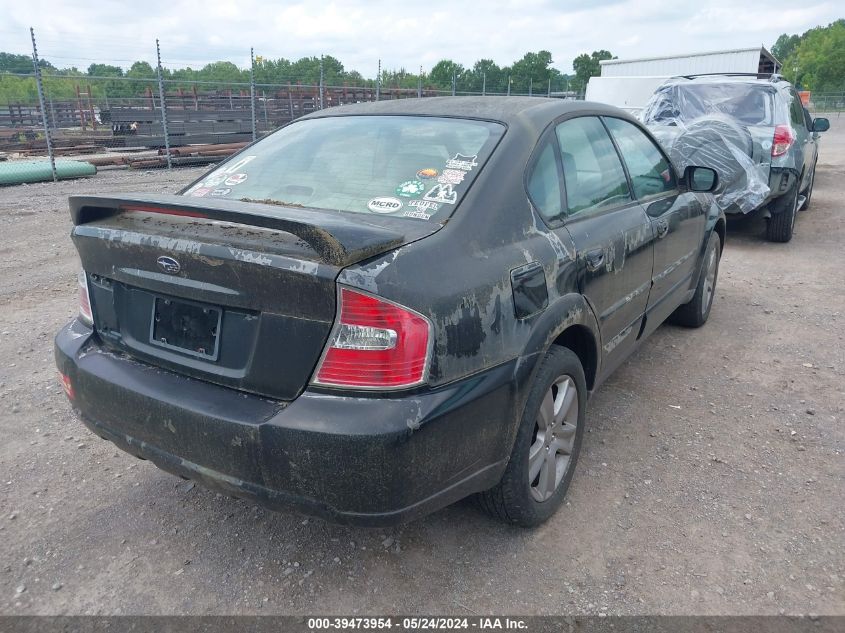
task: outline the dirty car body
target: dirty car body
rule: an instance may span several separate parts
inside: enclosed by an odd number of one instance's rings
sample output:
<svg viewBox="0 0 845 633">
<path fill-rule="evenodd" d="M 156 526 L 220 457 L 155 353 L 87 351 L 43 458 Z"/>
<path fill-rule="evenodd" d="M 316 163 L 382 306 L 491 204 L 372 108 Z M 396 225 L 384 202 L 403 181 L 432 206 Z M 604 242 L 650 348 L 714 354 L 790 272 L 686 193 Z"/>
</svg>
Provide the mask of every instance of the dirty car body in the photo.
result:
<svg viewBox="0 0 845 633">
<path fill-rule="evenodd" d="M 334 108 L 304 117 L 231 158 L 178 195 L 72 197 L 73 239 L 81 259 L 81 315 L 56 335 L 56 360 L 66 391 L 85 424 L 100 436 L 170 472 L 277 509 L 293 509 L 342 523 L 382 525 L 413 519 L 498 484 L 509 462 L 528 396 L 544 355 L 557 345 L 576 353 L 590 393 L 666 318 L 692 297 L 701 278 L 709 237 L 724 241 L 724 217 L 709 194 L 696 192 L 688 174 L 676 173 L 668 161 L 655 186 L 625 143 L 655 143 L 638 122 L 620 110 L 596 104 L 515 98 L 432 98 Z M 299 145 L 287 145 L 296 177 L 261 175 L 274 143 L 322 131 L 356 137 L 351 150 L 332 146 L 331 158 L 297 155 Z M 603 188 L 602 163 L 592 172 L 564 141 L 570 128 L 587 139 L 599 135 L 620 178 L 614 189 Z M 371 327 L 366 320 L 375 311 L 395 325 Z M 356 173 L 354 188 L 342 184 L 347 169 Z"/>
</svg>

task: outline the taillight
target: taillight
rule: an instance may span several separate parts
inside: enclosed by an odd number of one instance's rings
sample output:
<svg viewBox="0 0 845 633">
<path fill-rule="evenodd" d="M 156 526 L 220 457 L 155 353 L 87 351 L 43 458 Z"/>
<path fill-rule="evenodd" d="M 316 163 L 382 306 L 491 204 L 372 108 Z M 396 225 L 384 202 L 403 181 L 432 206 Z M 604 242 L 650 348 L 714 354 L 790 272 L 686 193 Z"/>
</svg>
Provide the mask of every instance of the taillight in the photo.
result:
<svg viewBox="0 0 845 633">
<path fill-rule="evenodd" d="M 795 133 L 789 125 L 777 125 L 775 129 L 771 152 L 771 157 L 777 157 L 786 153 L 794 142 L 795 140 Z"/>
<path fill-rule="evenodd" d="M 60 372 L 58 372 L 59 381 L 61 384 L 66 394 L 69 399 L 74 400 L 75 398 L 75 392 L 70 377 Z"/>
<path fill-rule="evenodd" d="M 373 389 L 409 387 L 424 382 L 428 362 L 431 324 L 425 317 L 411 310 L 377 297 L 343 287 L 340 292 L 337 322 L 327 348 L 317 370 L 315 383 L 321 385 Z"/>
<path fill-rule="evenodd" d="M 78 277 L 79 312 L 79 317 L 81 320 L 89 325 L 93 325 L 93 318 L 87 281 L 87 276 L 84 270 L 80 270 Z"/>
</svg>

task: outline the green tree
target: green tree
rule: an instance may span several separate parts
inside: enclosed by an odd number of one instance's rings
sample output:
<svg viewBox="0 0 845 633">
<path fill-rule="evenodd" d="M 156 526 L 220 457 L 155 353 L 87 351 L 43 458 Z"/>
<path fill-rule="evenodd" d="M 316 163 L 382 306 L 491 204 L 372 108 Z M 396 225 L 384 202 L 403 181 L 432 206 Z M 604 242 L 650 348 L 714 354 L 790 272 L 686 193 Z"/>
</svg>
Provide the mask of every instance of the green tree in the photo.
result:
<svg viewBox="0 0 845 633">
<path fill-rule="evenodd" d="M 829 92 L 845 90 L 845 20 L 840 19 L 824 27 L 817 27 L 808 31 L 801 35 L 798 42 L 786 58 L 782 60 L 784 76 L 800 88 L 818 92 Z"/>
<path fill-rule="evenodd" d="M 438 61 L 428 75 L 428 83 L 432 86 L 440 90 L 451 90 L 453 77 L 455 77 L 457 85 L 460 90 L 464 90 L 463 82 L 465 71 L 464 67 L 460 64 L 448 59 Z"/>
<path fill-rule="evenodd" d="M 550 67 L 553 62 L 551 52 L 542 50 L 536 53 L 526 53 L 523 58 L 515 62 L 511 67 L 512 83 L 512 91 L 520 93 L 528 93 L 531 88 L 535 94 L 546 94 L 548 82 L 551 77 Z"/>
<path fill-rule="evenodd" d="M 608 50 L 600 50 L 594 51 L 590 54 L 582 54 L 574 59 L 572 65 L 575 72 L 575 76 L 570 82 L 570 89 L 583 94 L 590 77 L 599 76 L 601 67 L 600 61 L 614 59 L 614 57 Z"/>
<path fill-rule="evenodd" d="M 30 73 L 34 70 L 32 57 L 28 55 L 0 52 L 0 73 L 4 72 L 15 73 Z M 43 69 L 54 69 L 54 66 L 48 61 L 43 59 L 39 59 L 39 67 Z"/>
<path fill-rule="evenodd" d="M 796 34 L 794 35 L 781 34 L 775 43 L 772 47 L 771 52 L 779 61 L 784 62 L 793 52 L 800 41 L 800 36 Z"/>
</svg>

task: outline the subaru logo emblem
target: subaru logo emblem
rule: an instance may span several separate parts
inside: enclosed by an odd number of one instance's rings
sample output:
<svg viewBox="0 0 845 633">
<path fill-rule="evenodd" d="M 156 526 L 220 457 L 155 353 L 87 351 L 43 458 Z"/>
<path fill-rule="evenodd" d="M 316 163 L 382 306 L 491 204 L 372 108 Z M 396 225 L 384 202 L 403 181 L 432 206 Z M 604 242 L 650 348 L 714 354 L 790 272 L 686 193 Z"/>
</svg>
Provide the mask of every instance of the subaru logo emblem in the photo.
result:
<svg viewBox="0 0 845 633">
<path fill-rule="evenodd" d="M 181 269 L 179 262 L 173 258 L 168 256 L 160 256 L 157 260 L 158 265 L 165 273 L 173 275 L 178 273 Z"/>
</svg>

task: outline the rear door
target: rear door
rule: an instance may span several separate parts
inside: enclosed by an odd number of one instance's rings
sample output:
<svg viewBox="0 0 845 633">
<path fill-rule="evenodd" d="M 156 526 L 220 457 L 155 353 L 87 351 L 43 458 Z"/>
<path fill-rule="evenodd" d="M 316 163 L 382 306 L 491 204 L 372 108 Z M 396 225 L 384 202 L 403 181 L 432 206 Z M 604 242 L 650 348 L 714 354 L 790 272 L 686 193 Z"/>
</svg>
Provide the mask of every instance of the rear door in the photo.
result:
<svg viewBox="0 0 845 633">
<path fill-rule="evenodd" d="M 796 134 L 796 148 L 800 153 L 798 169 L 802 172 L 803 177 L 798 190 L 803 191 L 809 183 L 812 168 L 815 162 L 817 150 L 816 139 L 812 131 L 812 120 L 802 103 L 799 96 L 795 90 L 791 88 L 788 93 L 792 99 L 790 106 L 790 122 Z"/>
<path fill-rule="evenodd" d="M 660 148 L 637 125 L 622 119 L 604 116 L 604 121 L 618 147 L 631 180 L 634 197 L 640 202 L 652 226 L 655 238 L 652 283 L 647 306 L 647 330 L 654 329 L 681 303 L 692 282 L 693 275 L 697 270 L 706 220 L 704 207 L 695 193 L 683 191 L 679 188 L 677 174 Z"/>
<path fill-rule="evenodd" d="M 629 354 L 636 342 L 646 306 L 652 271 L 652 226 L 641 205 L 633 198 L 621 161 L 606 129 L 598 117 L 587 116 L 565 120 L 557 126 L 555 132 L 564 178 L 565 227 L 576 247 L 579 264 L 579 286 L 597 316 L 601 333 L 603 351 L 602 376 L 607 375 Z"/>
</svg>

